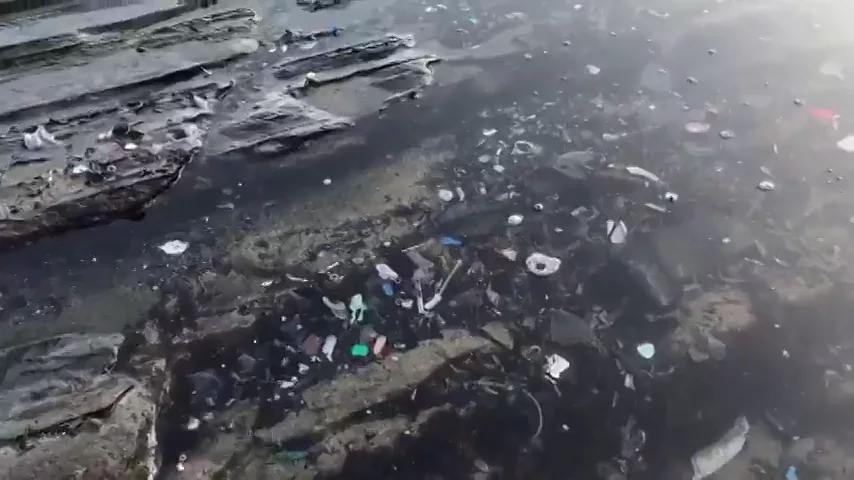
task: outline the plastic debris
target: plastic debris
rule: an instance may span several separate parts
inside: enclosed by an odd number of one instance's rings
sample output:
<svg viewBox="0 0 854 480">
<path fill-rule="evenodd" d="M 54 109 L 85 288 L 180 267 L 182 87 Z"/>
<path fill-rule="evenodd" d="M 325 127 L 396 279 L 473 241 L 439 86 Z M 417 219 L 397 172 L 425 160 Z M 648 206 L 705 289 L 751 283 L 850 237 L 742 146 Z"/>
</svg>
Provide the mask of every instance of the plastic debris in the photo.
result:
<svg viewBox="0 0 854 480">
<path fill-rule="evenodd" d="M 727 140 L 735 137 L 735 133 L 731 130 L 723 130 L 719 132 L 720 139 L 721 138 Z"/>
<path fill-rule="evenodd" d="M 385 263 L 379 263 L 375 267 L 381 279 L 389 281 L 398 282 L 400 281 L 400 277 L 398 273 Z"/>
<path fill-rule="evenodd" d="M 427 311 L 431 310 L 441 302 L 444 291 L 459 268 L 462 264 L 462 260 L 458 260 L 446 278 L 442 281 L 441 286 L 432 299 L 425 303 L 419 309 L 420 312 L 422 310 Z M 418 299 L 423 301 L 423 296 Z"/>
<path fill-rule="evenodd" d="M 512 262 L 516 261 L 518 255 L 516 251 L 515 250 L 511 248 L 506 248 L 508 249 L 503 249 L 498 251 L 501 255 Z"/>
<path fill-rule="evenodd" d="M 823 108 L 814 108 L 810 111 L 814 117 L 818 119 L 827 121 L 831 121 L 835 120 L 838 116 L 834 111 L 829 109 Z"/>
<path fill-rule="evenodd" d="M 59 143 L 52 134 L 47 131 L 44 126 L 39 125 L 33 133 L 24 133 L 24 145 L 29 150 L 37 150 L 43 148 L 45 144 L 50 144 L 57 145 Z"/>
<path fill-rule="evenodd" d="M 707 123 L 692 121 L 694 122 L 689 122 L 685 124 L 684 128 L 688 133 L 697 134 L 707 133 L 710 130 L 711 126 Z"/>
<path fill-rule="evenodd" d="M 303 352 L 307 355 L 312 356 L 316 355 L 320 351 L 321 345 L 321 338 L 315 335 L 310 335 L 302 342 L 302 348 Z"/>
<path fill-rule="evenodd" d="M 624 381 L 624 385 L 627 389 L 634 390 L 635 390 L 634 379 L 633 375 L 628 373 L 625 376 Z"/>
<path fill-rule="evenodd" d="M 323 303 L 331 310 L 334 316 L 340 320 L 344 320 L 348 319 L 348 313 L 347 306 L 343 302 L 339 301 L 335 302 L 324 296 L 322 299 Z"/>
<path fill-rule="evenodd" d="M 758 189 L 762 191 L 770 191 L 775 189 L 776 188 L 775 183 L 769 180 L 764 180 L 760 182 L 759 182 L 757 186 Z"/>
<path fill-rule="evenodd" d="M 335 350 L 337 342 L 337 337 L 334 335 L 329 335 L 325 340 L 321 349 L 321 351 L 324 355 L 330 362 L 333 361 L 332 356 Z"/>
<path fill-rule="evenodd" d="M 331 178 L 325 178 L 322 183 L 323 183 L 323 185 L 327 186 L 331 185 L 332 181 Z"/>
<path fill-rule="evenodd" d="M 611 243 L 616 244 L 620 244 L 624 243 L 628 234 L 628 229 L 624 222 L 621 219 L 618 223 L 610 219 L 606 221 L 606 227 L 609 239 Z"/>
<path fill-rule="evenodd" d="M 497 172 L 498 173 L 502 173 L 505 171 L 505 167 L 501 165 L 497 164 L 495 165 L 493 165 L 493 170 Z"/>
<path fill-rule="evenodd" d="M 361 323 L 364 319 L 364 314 L 368 307 L 364 303 L 363 298 L 361 294 L 356 294 L 351 298 L 349 307 L 351 312 L 350 321 L 351 324 L 357 323 Z"/>
<path fill-rule="evenodd" d="M 509 226 L 517 226 L 521 224 L 525 216 L 517 214 L 513 214 L 508 217 L 507 222 Z"/>
<path fill-rule="evenodd" d="M 668 201 L 672 203 L 677 201 L 679 197 L 679 195 L 675 193 L 671 192 L 667 192 L 664 194 L 664 198 Z"/>
<path fill-rule="evenodd" d="M 626 169 L 631 175 L 639 176 L 656 183 L 660 183 L 661 181 L 659 177 L 651 172 L 641 167 L 635 166 L 627 166 Z"/>
<path fill-rule="evenodd" d="M 788 480 L 799 480 L 799 478 L 797 472 L 797 468 L 794 466 L 790 466 L 787 470 L 785 479 Z"/>
<path fill-rule="evenodd" d="M 541 203 L 534 203 L 536 204 L 532 205 L 532 209 L 536 212 L 542 212 L 544 209 L 544 205 Z"/>
<path fill-rule="evenodd" d="M 500 295 L 492 289 L 491 284 L 487 285 L 486 292 L 487 299 L 496 307 L 500 304 Z"/>
<path fill-rule="evenodd" d="M 394 295 L 394 290 L 393 283 L 387 281 L 382 284 L 382 288 L 385 295 L 390 297 Z"/>
<path fill-rule="evenodd" d="M 698 451 L 692 456 L 691 461 L 694 471 L 693 480 L 700 480 L 710 476 L 719 470 L 730 461 L 743 449 L 750 426 L 746 419 L 743 416 L 738 418 L 732 428 L 727 431 L 718 441 Z"/>
<path fill-rule="evenodd" d="M 368 355 L 369 349 L 367 345 L 361 344 L 356 344 L 351 347 L 351 354 L 355 357 L 364 357 Z"/>
<path fill-rule="evenodd" d="M 547 357 L 546 370 L 548 375 L 554 379 L 559 380 L 563 372 L 570 367 L 570 363 L 564 358 L 557 354 L 553 354 Z"/>
<path fill-rule="evenodd" d="M 490 137 L 496 134 L 498 130 L 494 129 L 483 129 L 482 134 L 486 137 Z"/>
<path fill-rule="evenodd" d="M 854 135 L 849 135 L 837 142 L 837 147 L 848 153 L 854 153 Z"/>
<path fill-rule="evenodd" d="M 138 147 L 138 145 L 134 143 L 130 142 L 129 142 L 123 145 L 124 150 L 131 151 L 136 150 Z"/>
<path fill-rule="evenodd" d="M 645 203 L 645 207 L 649 208 L 649 209 L 657 211 L 661 213 L 666 213 L 667 209 L 663 206 L 652 203 Z"/>
<path fill-rule="evenodd" d="M 603 133 L 602 136 L 603 141 L 609 142 L 613 142 L 618 140 L 620 139 L 622 135 L 621 134 L 607 133 Z"/>
<path fill-rule="evenodd" d="M 655 347 L 652 343 L 645 342 L 637 345 L 636 349 L 639 355 L 645 359 L 650 359 L 654 357 L 655 353 Z"/>
<path fill-rule="evenodd" d="M 592 75 L 597 75 L 601 72 L 600 68 L 594 65 L 590 64 L 589 64 L 585 67 L 587 71 L 587 72 Z"/>
<path fill-rule="evenodd" d="M 462 246 L 463 242 L 460 240 L 456 238 L 448 236 L 444 236 L 440 238 L 443 245 L 450 246 Z"/>
<path fill-rule="evenodd" d="M 562 261 L 558 258 L 549 256 L 541 253 L 535 252 L 528 256 L 526 260 L 526 266 L 529 272 L 537 276 L 547 276 L 556 272 L 560 267 Z"/>
<path fill-rule="evenodd" d="M 516 155 L 527 155 L 536 154 L 541 151 L 541 147 L 538 146 L 529 141 L 523 140 L 517 140 L 514 144 L 511 154 Z"/>
<path fill-rule="evenodd" d="M 171 240 L 159 246 L 158 248 L 168 255 L 179 255 L 185 252 L 189 246 L 189 243 L 179 240 Z"/>
<path fill-rule="evenodd" d="M 454 193 L 450 190 L 444 189 L 440 189 L 438 192 L 439 199 L 445 202 L 450 202 L 454 197 Z"/>
<path fill-rule="evenodd" d="M 372 352 L 375 356 L 381 356 L 387 343 L 387 337 L 384 335 L 379 335 L 376 339 L 373 345 Z"/>
<path fill-rule="evenodd" d="M 827 76 L 835 77 L 840 80 L 844 80 L 843 67 L 842 65 L 836 62 L 830 61 L 826 61 L 821 63 L 818 70 L 820 74 Z"/>
<path fill-rule="evenodd" d="M 201 421 L 197 418 L 193 417 L 190 417 L 186 426 L 185 429 L 189 431 L 193 431 L 197 430 L 200 426 L 201 425 Z"/>
</svg>

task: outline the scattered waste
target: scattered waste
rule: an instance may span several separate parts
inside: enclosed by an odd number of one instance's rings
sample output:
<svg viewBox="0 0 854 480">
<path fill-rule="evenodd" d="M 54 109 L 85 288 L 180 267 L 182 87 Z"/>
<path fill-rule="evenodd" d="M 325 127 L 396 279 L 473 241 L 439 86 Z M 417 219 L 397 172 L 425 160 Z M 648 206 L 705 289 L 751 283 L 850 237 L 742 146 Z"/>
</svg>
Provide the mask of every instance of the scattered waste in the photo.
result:
<svg viewBox="0 0 854 480">
<path fill-rule="evenodd" d="M 185 252 L 189 246 L 189 243 L 179 240 L 171 240 L 159 246 L 158 248 L 168 255 L 179 255 Z"/>
<path fill-rule="evenodd" d="M 499 306 L 500 300 L 500 294 L 499 294 L 493 290 L 491 284 L 488 284 L 485 292 L 488 300 L 495 306 Z"/>
<path fill-rule="evenodd" d="M 624 243 L 628 234 L 628 229 L 624 222 L 621 219 L 618 223 L 610 219 L 606 221 L 606 227 L 609 239 L 611 243 L 616 244 L 620 244 Z"/>
<path fill-rule="evenodd" d="M 456 238 L 448 236 L 444 236 L 440 238 L 443 245 L 450 246 L 462 246 L 463 242 L 460 240 Z"/>
<path fill-rule="evenodd" d="M 735 133 L 731 130 L 723 130 L 719 132 L 720 139 L 721 138 L 727 140 L 735 137 Z"/>
<path fill-rule="evenodd" d="M 625 376 L 624 380 L 624 384 L 625 388 L 632 390 L 635 390 L 634 379 L 633 375 L 628 373 Z"/>
<path fill-rule="evenodd" d="M 787 470 L 785 480 L 799 480 L 799 479 L 796 466 L 790 466 Z"/>
<path fill-rule="evenodd" d="M 570 367 L 570 363 L 564 358 L 557 354 L 553 354 L 547 357 L 546 370 L 548 375 L 555 380 L 559 380 L 563 372 Z"/>
<path fill-rule="evenodd" d="M 793 100 L 793 103 L 797 106 L 802 106 L 803 104 L 803 100 L 799 98 L 797 98 Z"/>
<path fill-rule="evenodd" d="M 364 319 L 364 314 L 368 307 L 364 303 L 363 298 L 361 294 L 356 294 L 351 298 L 349 307 L 351 312 L 350 320 L 350 324 L 361 323 Z"/>
<path fill-rule="evenodd" d="M 501 255 L 512 262 L 515 262 L 517 258 L 518 254 L 517 254 L 516 250 L 515 250 L 511 248 L 506 248 L 508 249 L 503 249 L 498 251 Z"/>
<path fill-rule="evenodd" d="M 597 75 L 601 72 L 600 68 L 594 65 L 590 64 L 589 63 L 586 67 L 587 72 L 592 75 Z"/>
<path fill-rule="evenodd" d="M 513 214 L 508 217 L 507 222 L 509 226 L 517 226 L 521 224 L 523 222 L 524 216 L 519 214 Z"/>
<path fill-rule="evenodd" d="M 201 425 L 201 421 L 197 418 L 193 417 L 190 417 L 186 426 L 186 430 L 190 431 L 194 431 L 198 429 Z"/>
<path fill-rule="evenodd" d="M 656 183 L 660 183 L 661 182 L 660 178 L 656 175 L 641 167 L 635 166 L 627 166 L 626 169 L 631 175 L 639 176 Z"/>
<path fill-rule="evenodd" d="M 541 253 L 535 252 L 528 256 L 526 260 L 526 266 L 529 272 L 538 276 L 546 276 L 556 273 L 560 267 L 562 261 L 558 258 L 552 257 Z"/>
<path fill-rule="evenodd" d="M 844 80 L 843 67 L 842 65 L 836 62 L 830 61 L 826 61 L 821 63 L 819 67 L 819 73 L 826 76 L 835 77 L 840 80 Z"/>
<path fill-rule="evenodd" d="M 356 344 L 351 347 L 351 354 L 355 357 L 364 357 L 368 355 L 369 349 L 367 345 L 361 344 Z"/>
<path fill-rule="evenodd" d="M 657 211 L 661 213 L 666 213 L 667 209 L 663 206 L 648 202 L 644 204 L 646 207 L 652 210 Z"/>
<path fill-rule="evenodd" d="M 321 346 L 321 338 L 317 336 L 312 334 L 305 339 L 302 344 L 302 349 L 305 354 L 311 356 L 317 355 L 320 350 Z"/>
<path fill-rule="evenodd" d="M 384 335 L 379 335 L 376 339 L 373 345 L 372 351 L 373 355 L 378 357 L 381 356 L 387 343 L 387 337 Z"/>
<path fill-rule="evenodd" d="M 664 198 L 668 201 L 672 203 L 677 201 L 679 197 L 679 195 L 675 193 L 671 192 L 667 192 L 664 194 Z"/>
<path fill-rule="evenodd" d="M 501 165 L 497 164 L 495 165 L 493 165 L 493 170 L 497 172 L 498 173 L 502 173 L 505 171 L 505 167 Z"/>
<path fill-rule="evenodd" d="M 854 153 L 854 135 L 849 135 L 836 143 L 837 147 L 848 153 Z"/>
<path fill-rule="evenodd" d="M 692 121 L 686 123 L 684 127 L 688 133 L 697 134 L 707 133 L 711 128 L 710 124 L 696 121 Z"/>
<path fill-rule="evenodd" d="M 454 194 L 455 193 L 450 190 L 446 189 L 440 189 L 438 193 L 439 199 L 445 202 L 449 202 L 454 199 Z"/>
<path fill-rule="evenodd" d="M 382 284 L 382 288 L 385 295 L 390 297 L 394 295 L 394 290 L 393 283 L 387 281 Z"/>
<path fill-rule="evenodd" d="M 529 141 L 523 140 L 517 140 L 514 144 L 513 148 L 511 152 L 514 155 L 526 155 L 537 154 L 541 151 L 541 147 L 538 146 Z"/>
<path fill-rule="evenodd" d="M 439 289 L 435 294 L 433 298 L 423 305 L 423 310 L 427 311 L 431 310 L 441 302 L 443 294 L 448 285 L 455 274 L 462 264 L 462 260 L 457 260 L 454 266 L 446 278 L 443 280 Z"/>
<path fill-rule="evenodd" d="M 455 191 L 458 197 L 461 202 L 465 200 L 466 197 L 465 193 L 461 187 L 456 187 Z"/>
<path fill-rule="evenodd" d="M 378 263 L 375 267 L 381 279 L 396 282 L 400 282 L 400 277 L 398 273 L 385 263 Z"/>
<path fill-rule="evenodd" d="M 483 129 L 482 134 L 486 137 L 490 137 L 496 134 L 498 130 L 494 129 Z"/>
<path fill-rule="evenodd" d="M 603 133 L 602 136 L 603 141 L 609 142 L 613 142 L 618 140 L 620 139 L 622 135 L 621 134 L 607 133 Z"/>
<path fill-rule="evenodd" d="M 750 426 L 744 416 L 738 418 L 733 426 L 716 442 L 700 450 L 693 455 L 691 461 L 694 472 L 693 480 L 700 480 L 712 475 L 733 459 L 744 447 Z"/>
<path fill-rule="evenodd" d="M 832 121 L 838 118 L 838 115 L 832 110 L 824 108 L 814 108 L 810 111 L 815 118 L 826 121 Z"/>
<path fill-rule="evenodd" d="M 536 212 L 542 212 L 544 208 L 544 205 L 541 203 L 534 203 L 536 204 L 532 205 L 532 209 Z"/>
<path fill-rule="evenodd" d="M 331 178 L 325 178 L 322 183 L 323 183 L 323 185 L 327 186 L 331 185 L 332 181 Z"/>
<path fill-rule="evenodd" d="M 330 362 L 333 361 L 332 355 L 334 353 L 337 342 L 337 337 L 334 335 L 330 335 L 326 337 L 326 338 L 321 349 L 321 351 L 324 355 Z"/>
<path fill-rule="evenodd" d="M 59 145 L 59 143 L 52 134 L 47 131 L 44 126 L 39 125 L 33 133 L 24 133 L 24 145 L 29 150 L 38 150 L 42 148 L 47 144 Z"/>
<path fill-rule="evenodd" d="M 322 299 L 323 303 L 330 309 L 335 317 L 340 320 L 347 320 L 349 316 L 347 307 L 344 302 L 338 301 L 333 301 L 328 298 L 325 295 Z"/>
<path fill-rule="evenodd" d="M 125 143 L 123 147 L 125 149 L 123 150 L 131 151 L 136 150 L 138 147 L 138 145 L 134 143 L 130 142 L 129 143 Z"/>
<path fill-rule="evenodd" d="M 650 343 L 646 342 L 637 345 L 636 349 L 639 355 L 645 359 L 650 359 L 654 357 L 655 353 L 655 346 Z"/>
<path fill-rule="evenodd" d="M 775 189 L 775 183 L 769 180 L 764 180 L 760 182 L 759 182 L 757 186 L 758 189 L 762 191 L 770 191 Z"/>
</svg>

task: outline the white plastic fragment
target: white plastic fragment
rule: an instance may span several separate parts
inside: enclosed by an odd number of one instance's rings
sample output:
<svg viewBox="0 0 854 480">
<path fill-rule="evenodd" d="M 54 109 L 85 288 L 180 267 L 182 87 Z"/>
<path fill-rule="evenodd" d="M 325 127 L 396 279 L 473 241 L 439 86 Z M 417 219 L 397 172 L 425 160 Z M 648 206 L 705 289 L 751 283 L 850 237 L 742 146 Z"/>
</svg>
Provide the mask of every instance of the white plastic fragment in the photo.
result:
<svg viewBox="0 0 854 480">
<path fill-rule="evenodd" d="M 180 240 L 171 240 L 157 247 L 165 253 L 169 255 L 179 255 L 185 252 L 189 245 L 188 243 Z"/>
<path fill-rule="evenodd" d="M 444 189 L 440 189 L 438 192 L 439 199 L 445 202 L 450 202 L 454 197 L 454 193 L 450 190 Z"/>
<path fill-rule="evenodd" d="M 60 144 L 51 133 L 46 130 L 44 126 L 39 125 L 35 131 L 31 133 L 24 133 L 24 144 L 27 149 L 32 150 L 37 150 L 42 148 L 46 144 Z"/>
<path fill-rule="evenodd" d="M 517 253 L 514 249 L 510 248 L 506 248 L 508 249 L 503 249 L 498 251 L 501 255 L 512 262 L 515 262 L 517 258 Z"/>
<path fill-rule="evenodd" d="M 692 457 L 691 461 L 694 471 L 693 480 L 700 480 L 710 476 L 719 470 L 728 463 L 743 449 L 750 426 L 745 417 L 742 416 L 737 419 L 732 427 L 718 440 L 712 444 L 696 452 Z"/>
<path fill-rule="evenodd" d="M 586 67 L 587 72 L 592 75 L 597 75 L 601 72 L 600 68 L 594 65 L 590 64 L 589 63 Z"/>
<path fill-rule="evenodd" d="M 198 429 L 199 428 L 201 423 L 199 419 L 194 417 L 190 417 L 186 426 L 186 430 L 190 431 L 194 431 Z"/>
<path fill-rule="evenodd" d="M 322 181 L 323 185 L 327 186 L 331 185 L 332 181 L 331 178 L 326 178 Z"/>
<path fill-rule="evenodd" d="M 618 223 L 610 219 L 606 221 L 606 227 L 610 242 L 614 244 L 620 244 L 624 243 L 628 234 L 628 229 L 624 222 L 621 219 Z"/>
<path fill-rule="evenodd" d="M 854 135 L 849 135 L 837 142 L 837 147 L 848 153 L 854 153 Z"/>
<path fill-rule="evenodd" d="M 775 186 L 774 182 L 773 182 L 769 180 L 762 180 L 757 186 L 757 188 L 762 191 L 769 191 L 774 190 L 776 186 Z"/>
<path fill-rule="evenodd" d="M 342 301 L 334 302 L 325 296 L 322 299 L 323 303 L 331 310 L 334 316 L 340 320 L 344 320 L 348 319 L 348 310 L 346 305 Z"/>
<path fill-rule="evenodd" d="M 526 155 L 537 154 L 541 152 L 542 148 L 539 146 L 529 141 L 523 140 L 516 140 L 514 144 L 513 148 L 511 152 L 512 155 Z"/>
<path fill-rule="evenodd" d="M 660 205 L 652 203 L 645 203 L 645 207 L 650 208 L 648 209 L 654 210 L 661 213 L 666 213 L 667 209 L 664 207 Z"/>
<path fill-rule="evenodd" d="M 671 202 L 675 202 L 679 199 L 679 195 L 673 192 L 667 192 L 663 195 L 665 199 Z"/>
<path fill-rule="evenodd" d="M 372 350 L 373 355 L 377 357 L 381 355 L 387 343 L 387 337 L 384 335 L 379 335 L 376 339 L 374 344 Z"/>
<path fill-rule="evenodd" d="M 124 145 L 123 148 L 128 151 L 136 150 L 138 147 L 138 145 L 134 143 L 129 142 Z"/>
<path fill-rule="evenodd" d="M 631 175 L 639 176 L 656 183 L 660 183 L 661 181 L 659 177 L 651 172 L 641 167 L 637 166 L 627 166 L 626 169 Z"/>
<path fill-rule="evenodd" d="M 349 307 L 351 312 L 350 319 L 350 324 L 358 323 L 362 322 L 364 318 L 364 314 L 368 307 L 364 303 L 363 298 L 361 294 L 356 294 L 351 298 Z"/>
<path fill-rule="evenodd" d="M 684 128 L 688 133 L 697 134 L 706 133 L 710 130 L 711 126 L 707 123 L 693 121 L 685 124 Z"/>
<path fill-rule="evenodd" d="M 570 363 L 564 358 L 557 354 L 553 354 L 547 357 L 546 371 L 549 376 L 556 380 L 559 380 L 563 372 L 570 367 Z"/>
<path fill-rule="evenodd" d="M 645 359 L 650 359 L 654 357 L 655 353 L 655 347 L 652 343 L 645 342 L 637 345 L 636 349 L 639 355 Z"/>
<path fill-rule="evenodd" d="M 502 173 L 505 171 L 505 167 L 501 165 L 497 164 L 495 165 L 493 165 L 493 170 L 497 172 L 498 173 Z"/>
<path fill-rule="evenodd" d="M 400 278 L 399 274 L 386 264 L 382 263 L 378 263 L 375 267 L 381 279 L 390 281 L 399 282 Z"/>
<path fill-rule="evenodd" d="M 634 379 L 632 374 L 628 373 L 625 376 L 624 381 L 624 385 L 627 389 L 634 390 L 635 390 Z"/>
<path fill-rule="evenodd" d="M 321 350 L 325 357 L 330 361 L 333 361 L 332 356 L 335 350 L 337 342 L 337 337 L 334 335 L 329 335 L 325 340 L 322 346 Z"/>
<path fill-rule="evenodd" d="M 515 214 L 509 216 L 507 222 L 509 226 L 517 226 L 521 224 L 524 218 L 525 217 L 523 215 Z"/>
<path fill-rule="evenodd" d="M 561 262 L 559 258 L 549 256 L 538 252 L 534 252 L 526 258 L 526 266 L 528 271 L 537 276 L 547 276 L 553 274 L 560 268 Z"/>
<path fill-rule="evenodd" d="M 486 137 L 490 137 L 496 134 L 498 130 L 494 129 L 483 129 L 482 134 Z"/>
<path fill-rule="evenodd" d="M 77 175 L 90 171 L 90 168 L 86 165 L 82 164 L 78 164 L 73 166 L 71 171 L 73 175 L 74 174 Z"/>
<path fill-rule="evenodd" d="M 466 196 L 466 195 L 464 191 L 461 187 L 456 187 L 455 191 L 458 197 L 461 202 L 465 200 Z"/>
</svg>

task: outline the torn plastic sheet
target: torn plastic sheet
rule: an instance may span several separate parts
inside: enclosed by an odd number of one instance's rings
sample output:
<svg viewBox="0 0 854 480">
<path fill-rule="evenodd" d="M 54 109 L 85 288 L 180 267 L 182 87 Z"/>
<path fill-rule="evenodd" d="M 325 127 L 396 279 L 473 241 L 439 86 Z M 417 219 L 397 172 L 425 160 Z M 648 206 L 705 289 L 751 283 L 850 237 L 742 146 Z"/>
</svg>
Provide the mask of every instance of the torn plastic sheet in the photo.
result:
<svg viewBox="0 0 854 480">
<path fill-rule="evenodd" d="M 396 282 L 400 282 L 400 277 L 398 273 L 385 263 L 378 263 L 375 267 L 381 279 Z"/>
<path fill-rule="evenodd" d="M 631 175 L 638 176 L 646 179 L 655 183 L 661 183 L 661 179 L 656 175 L 649 171 L 641 167 L 635 166 L 627 166 L 626 169 Z"/>
<path fill-rule="evenodd" d="M 322 299 L 323 303 L 331 310 L 334 316 L 340 320 L 347 320 L 349 315 L 347 307 L 344 303 L 339 301 L 335 302 L 324 296 Z"/>
<path fill-rule="evenodd" d="M 624 243 L 628 234 L 627 227 L 623 221 L 616 222 L 612 220 L 606 220 L 606 228 L 608 233 L 608 237 L 611 243 L 616 244 L 620 244 Z"/>
<path fill-rule="evenodd" d="M 569 368 L 570 364 L 566 359 L 556 354 L 551 354 L 547 359 L 546 370 L 548 375 L 554 379 L 559 380 L 563 372 Z"/>
<path fill-rule="evenodd" d="M 708 446 L 696 452 L 692 457 L 691 461 L 694 472 L 693 480 L 700 480 L 708 477 L 716 472 L 729 462 L 743 449 L 750 426 L 745 417 L 742 416 L 737 419 L 734 424 L 719 440 Z"/>
<path fill-rule="evenodd" d="M 526 260 L 526 268 L 533 274 L 539 276 L 547 276 L 553 274 L 560 268 L 561 262 L 559 258 L 549 256 L 541 253 L 535 252 L 530 255 Z"/>
</svg>

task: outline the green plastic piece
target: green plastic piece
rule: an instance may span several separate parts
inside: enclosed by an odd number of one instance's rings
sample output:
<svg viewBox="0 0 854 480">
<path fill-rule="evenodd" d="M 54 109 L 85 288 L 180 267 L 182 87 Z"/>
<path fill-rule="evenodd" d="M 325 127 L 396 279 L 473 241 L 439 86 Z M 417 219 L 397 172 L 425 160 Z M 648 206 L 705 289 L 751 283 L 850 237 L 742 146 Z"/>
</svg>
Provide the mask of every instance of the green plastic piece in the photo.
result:
<svg viewBox="0 0 854 480">
<path fill-rule="evenodd" d="M 368 355 L 369 349 L 367 345 L 361 344 L 355 344 L 351 349 L 351 354 L 356 357 L 364 357 Z"/>
</svg>

